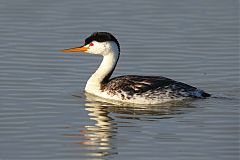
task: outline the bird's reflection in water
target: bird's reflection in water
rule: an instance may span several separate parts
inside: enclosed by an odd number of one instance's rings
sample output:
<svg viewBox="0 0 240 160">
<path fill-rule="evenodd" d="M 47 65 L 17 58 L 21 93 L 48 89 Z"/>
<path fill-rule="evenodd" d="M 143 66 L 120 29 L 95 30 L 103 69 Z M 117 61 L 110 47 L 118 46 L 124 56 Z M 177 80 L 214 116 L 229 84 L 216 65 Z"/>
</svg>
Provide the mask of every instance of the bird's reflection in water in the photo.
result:
<svg viewBox="0 0 240 160">
<path fill-rule="evenodd" d="M 118 154 L 116 145 L 118 130 L 118 124 L 123 118 L 126 123 L 126 119 L 129 119 L 128 122 L 131 123 L 130 119 L 149 120 L 157 120 L 167 118 L 171 118 L 179 114 L 183 114 L 183 108 L 190 107 L 187 102 L 180 102 L 170 103 L 159 105 L 144 105 L 122 104 L 117 102 L 111 103 L 108 101 L 104 101 L 100 98 L 90 94 L 85 93 L 85 100 L 86 98 L 85 108 L 89 113 L 90 119 L 95 121 L 93 125 L 86 125 L 81 127 L 79 136 L 81 136 L 81 142 L 77 142 L 74 144 L 79 144 L 83 145 L 87 148 L 91 148 L 91 152 L 85 154 L 89 156 L 99 157 L 110 156 L 108 155 Z M 67 136 L 76 136 L 76 134 L 67 134 Z M 118 121 L 114 120 L 118 118 Z"/>
<path fill-rule="evenodd" d="M 116 134 L 117 130 L 116 126 L 113 119 L 108 115 L 109 113 L 105 107 L 101 103 L 92 101 L 94 102 L 86 102 L 85 106 L 86 108 L 85 109 L 89 112 L 90 120 L 94 120 L 96 124 L 92 125 L 85 125 L 80 131 L 84 136 L 84 138 L 81 144 L 89 146 L 94 146 L 99 155 L 104 156 L 109 155 L 116 154 L 114 144 L 110 142 L 112 142 L 112 140 Z"/>
</svg>

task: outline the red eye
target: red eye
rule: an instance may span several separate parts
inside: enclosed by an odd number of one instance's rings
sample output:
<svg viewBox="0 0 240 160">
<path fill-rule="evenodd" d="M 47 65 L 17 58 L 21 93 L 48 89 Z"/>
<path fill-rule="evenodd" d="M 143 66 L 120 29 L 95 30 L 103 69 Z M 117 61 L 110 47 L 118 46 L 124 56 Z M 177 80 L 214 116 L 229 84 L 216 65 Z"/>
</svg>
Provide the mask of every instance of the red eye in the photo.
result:
<svg viewBox="0 0 240 160">
<path fill-rule="evenodd" d="M 88 45 L 93 46 L 94 44 L 92 42 Z"/>
</svg>

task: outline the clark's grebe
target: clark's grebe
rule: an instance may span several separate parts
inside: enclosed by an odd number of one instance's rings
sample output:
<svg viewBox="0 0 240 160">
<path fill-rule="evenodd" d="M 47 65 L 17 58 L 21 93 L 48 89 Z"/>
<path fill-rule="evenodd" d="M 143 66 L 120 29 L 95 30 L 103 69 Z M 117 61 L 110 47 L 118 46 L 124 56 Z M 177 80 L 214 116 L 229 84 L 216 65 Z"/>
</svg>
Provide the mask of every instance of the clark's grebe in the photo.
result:
<svg viewBox="0 0 240 160">
<path fill-rule="evenodd" d="M 118 61 L 120 54 L 120 47 L 119 43 L 115 37 L 111 34 L 107 32 L 96 32 L 85 39 L 85 44 L 80 47 L 61 50 L 64 52 L 86 52 L 86 53 L 102 55 L 103 59 L 99 67 L 93 75 L 89 79 L 86 84 L 85 91 L 91 94 L 107 99 L 120 101 L 129 103 L 148 104 L 156 104 L 170 101 L 175 100 L 181 100 L 190 97 L 195 98 L 199 98 L 210 97 L 210 95 L 202 90 L 186 84 L 167 78 L 159 76 L 147 76 L 129 75 L 121 76 L 110 79 Z"/>
</svg>

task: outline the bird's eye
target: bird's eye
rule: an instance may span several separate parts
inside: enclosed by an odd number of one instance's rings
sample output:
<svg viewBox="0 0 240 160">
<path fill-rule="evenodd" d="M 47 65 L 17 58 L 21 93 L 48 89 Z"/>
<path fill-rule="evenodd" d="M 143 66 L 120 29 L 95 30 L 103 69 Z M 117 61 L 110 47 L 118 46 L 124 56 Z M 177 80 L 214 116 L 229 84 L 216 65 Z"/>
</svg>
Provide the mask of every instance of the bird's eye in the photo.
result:
<svg viewBox="0 0 240 160">
<path fill-rule="evenodd" d="M 92 42 L 88 45 L 90 46 L 94 46 L 94 44 Z"/>
</svg>

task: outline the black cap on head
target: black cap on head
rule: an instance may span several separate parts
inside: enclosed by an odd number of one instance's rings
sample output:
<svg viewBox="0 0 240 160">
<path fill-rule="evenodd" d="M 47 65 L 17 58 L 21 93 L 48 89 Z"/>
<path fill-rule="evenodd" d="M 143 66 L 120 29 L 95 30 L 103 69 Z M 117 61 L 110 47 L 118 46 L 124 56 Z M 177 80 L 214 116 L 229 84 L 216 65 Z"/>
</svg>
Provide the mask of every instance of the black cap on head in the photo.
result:
<svg viewBox="0 0 240 160">
<path fill-rule="evenodd" d="M 110 41 L 114 41 L 117 45 L 120 53 L 120 45 L 116 38 L 110 33 L 106 32 L 94 32 L 92 35 L 85 39 L 85 45 L 86 45 L 92 42 L 92 41 L 103 42 Z"/>
</svg>

